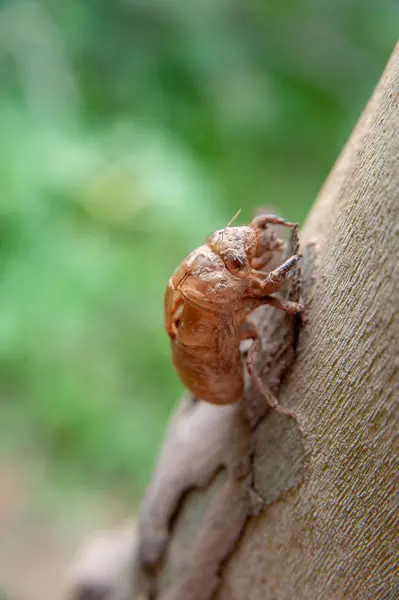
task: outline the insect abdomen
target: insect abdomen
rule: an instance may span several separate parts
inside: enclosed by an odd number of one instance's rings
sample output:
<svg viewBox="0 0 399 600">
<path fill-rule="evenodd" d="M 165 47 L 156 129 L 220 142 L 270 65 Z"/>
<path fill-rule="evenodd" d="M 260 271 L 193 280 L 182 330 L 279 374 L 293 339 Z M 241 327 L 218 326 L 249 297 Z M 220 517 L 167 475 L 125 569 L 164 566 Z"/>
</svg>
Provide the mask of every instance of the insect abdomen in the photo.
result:
<svg viewBox="0 0 399 600">
<path fill-rule="evenodd" d="M 172 346 L 172 355 L 175 366 L 184 385 L 198 398 L 214 404 L 231 404 L 236 402 L 243 396 L 243 368 L 239 351 L 235 356 L 228 357 L 222 354 L 218 355 L 206 348 L 186 346 L 176 339 Z"/>
</svg>

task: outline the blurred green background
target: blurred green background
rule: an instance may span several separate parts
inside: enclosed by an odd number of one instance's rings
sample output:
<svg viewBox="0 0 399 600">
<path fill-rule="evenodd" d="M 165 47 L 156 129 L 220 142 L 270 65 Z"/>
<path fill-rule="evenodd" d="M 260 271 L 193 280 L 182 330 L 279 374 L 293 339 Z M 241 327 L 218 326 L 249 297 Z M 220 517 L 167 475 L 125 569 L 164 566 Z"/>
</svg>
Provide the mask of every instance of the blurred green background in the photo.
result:
<svg viewBox="0 0 399 600">
<path fill-rule="evenodd" d="M 58 485 L 122 489 L 133 502 L 142 494 L 159 446 L 167 417 L 182 388 L 171 364 L 168 341 L 163 330 L 163 295 L 168 278 L 178 263 L 212 231 L 223 226 L 241 206 L 241 221 L 249 220 L 256 206 L 270 206 L 290 220 L 303 220 L 319 189 L 375 86 L 395 43 L 399 19 L 398 2 L 386 0 L 246 0 L 145 0 L 68 0 L 6 1 L 0 2 L 0 271 L 0 448 L 4 455 L 32 456 L 46 466 L 48 477 Z"/>
</svg>

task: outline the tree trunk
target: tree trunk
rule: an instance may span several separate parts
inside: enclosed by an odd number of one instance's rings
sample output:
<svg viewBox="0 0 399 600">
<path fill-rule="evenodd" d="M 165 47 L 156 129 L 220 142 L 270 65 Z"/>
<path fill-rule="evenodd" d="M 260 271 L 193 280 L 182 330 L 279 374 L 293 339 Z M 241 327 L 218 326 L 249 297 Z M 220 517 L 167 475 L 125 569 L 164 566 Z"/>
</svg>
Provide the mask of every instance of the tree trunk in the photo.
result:
<svg viewBox="0 0 399 600">
<path fill-rule="evenodd" d="M 296 355 L 291 352 L 297 325 L 268 307 L 260 317 L 264 354 L 261 372 L 266 384 L 279 394 L 279 402 L 296 413 L 299 423 L 271 411 L 247 422 L 248 407 L 260 405 L 249 385 L 243 405 L 216 407 L 192 399 L 184 400 L 173 419 L 158 466 L 141 509 L 134 563 L 133 597 L 163 600 L 228 600 L 393 599 L 399 597 L 397 527 L 395 521 L 394 478 L 398 465 L 395 455 L 395 409 L 399 380 L 399 109 L 399 49 L 398 45 L 375 92 L 321 192 L 300 236 L 303 255 L 302 286 L 308 314 L 300 330 Z"/>
<path fill-rule="evenodd" d="M 246 424 L 241 406 L 222 408 L 187 400 L 175 418 L 157 470 L 142 508 L 135 573 L 136 597 L 142 594 L 170 600 L 280 600 L 392 598 L 399 597 L 394 491 L 395 459 L 395 401 L 398 397 L 399 369 L 399 268 L 399 51 L 397 47 L 368 106 L 321 192 L 300 236 L 304 255 L 303 284 L 308 316 L 300 331 L 297 355 L 279 390 L 280 403 L 297 413 L 299 428 L 284 416 L 269 412 L 259 423 Z M 270 344 L 270 330 L 262 331 L 264 347 Z M 259 516 L 251 516 L 255 504 Z"/>
</svg>

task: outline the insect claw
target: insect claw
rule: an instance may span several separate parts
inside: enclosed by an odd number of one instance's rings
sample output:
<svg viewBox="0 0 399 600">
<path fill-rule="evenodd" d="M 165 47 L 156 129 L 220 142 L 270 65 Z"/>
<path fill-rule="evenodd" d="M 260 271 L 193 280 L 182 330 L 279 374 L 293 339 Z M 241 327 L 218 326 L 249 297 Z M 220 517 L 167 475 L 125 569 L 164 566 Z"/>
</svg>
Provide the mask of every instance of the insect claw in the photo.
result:
<svg viewBox="0 0 399 600">
<path fill-rule="evenodd" d="M 295 255 L 290 258 L 277 269 L 281 272 L 284 273 L 292 269 L 295 264 L 299 261 L 300 257 L 299 255 Z"/>
</svg>

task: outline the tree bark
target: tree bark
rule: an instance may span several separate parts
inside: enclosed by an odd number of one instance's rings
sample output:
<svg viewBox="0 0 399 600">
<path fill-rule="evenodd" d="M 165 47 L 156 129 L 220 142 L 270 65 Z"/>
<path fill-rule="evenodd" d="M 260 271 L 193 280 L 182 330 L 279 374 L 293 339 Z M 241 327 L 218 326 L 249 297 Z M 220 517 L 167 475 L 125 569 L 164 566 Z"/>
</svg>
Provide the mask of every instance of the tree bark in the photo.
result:
<svg viewBox="0 0 399 600">
<path fill-rule="evenodd" d="M 185 404 L 175 418 L 159 465 L 142 510 L 138 557 L 136 561 L 136 598 L 142 593 L 166 599 L 205 600 L 280 600 L 392 598 L 399 597 L 395 512 L 394 479 L 398 464 L 395 455 L 395 421 L 399 379 L 399 127 L 399 51 L 397 47 L 375 92 L 321 192 L 300 236 L 304 255 L 303 283 L 308 316 L 301 330 L 296 358 L 281 384 L 279 402 L 297 413 L 300 429 L 279 414 L 269 413 L 254 427 L 246 427 L 238 406 L 223 409 L 201 403 Z M 259 517 L 250 517 L 257 496 Z M 240 468 L 240 456 L 248 458 L 249 466 Z M 263 331 L 264 346 L 271 342 Z"/>
<path fill-rule="evenodd" d="M 299 335 L 296 356 L 291 352 L 297 324 L 272 315 L 274 309 L 265 309 L 260 320 L 264 350 L 261 372 L 266 384 L 278 393 L 280 403 L 296 413 L 299 424 L 272 411 L 248 422 L 244 408 L 259 402 L 249 384 L 245 403 L 223 408 L 190 399 L 184 400 L 172 422 L 161 457 L 141 509 L 134 561 L 133 598 L 156 598 L 160 600 L 226 600 L 393 599 L 399 597 L 395 477 L 398 468 L 395 418 L 399 385 L 399 50 L 397 46 L 374 94 L 322 190 L 300 236 L 303 255 L 302 284 L 307 313 Z"/>
</svg>

